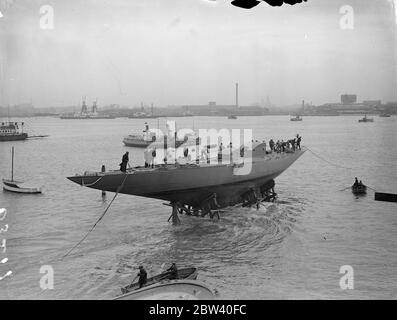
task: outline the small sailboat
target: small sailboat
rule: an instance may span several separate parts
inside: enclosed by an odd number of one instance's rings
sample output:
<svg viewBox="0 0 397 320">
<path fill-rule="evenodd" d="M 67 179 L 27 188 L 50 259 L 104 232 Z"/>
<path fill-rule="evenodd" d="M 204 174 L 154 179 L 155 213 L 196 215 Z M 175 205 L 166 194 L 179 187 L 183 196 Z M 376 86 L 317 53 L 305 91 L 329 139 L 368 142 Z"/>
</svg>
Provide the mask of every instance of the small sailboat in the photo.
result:
<svg viewBox="0 0 397 320">
<path fill-rule="evenodd" d="M 14 147 L 12 147 L 12 166 L 11 179 L 3 179 L 3 189 L 6 191 L 28 194 L 38 194 L 42 192 L 40 188 L 28 186 L 23 183 L 24 182 L 14 180 L 14 176 L 13 172 L 14 168 Z"/>
</svg>

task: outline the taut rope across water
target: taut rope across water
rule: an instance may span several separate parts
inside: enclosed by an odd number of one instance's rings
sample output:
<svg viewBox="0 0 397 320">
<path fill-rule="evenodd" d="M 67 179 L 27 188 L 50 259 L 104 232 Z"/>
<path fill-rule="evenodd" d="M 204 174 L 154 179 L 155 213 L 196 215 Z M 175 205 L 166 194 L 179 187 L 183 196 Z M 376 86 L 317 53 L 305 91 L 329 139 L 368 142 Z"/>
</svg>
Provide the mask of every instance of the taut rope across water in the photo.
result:
<svg viewBox="0 0 397 320">
<path fill-rule="evenodd" d="M 322 160 L 333 166 L 338 167 L 345 169 L 351 170 L 354 168 L 347 167 L 331 162 L 320 156 L 313 151 L 307 147 L 306 147 L 308 151 L 310 151 L 313 155 Z"/>
<path fill-rule="evenodd" d="M 102 219 L 103 218 L 113 202 L 123 187 L 127 177 L 129 176 L 126 173 L 122 183 L 121 184 L 117 189 L 116 193 L 111 201 L 103 213 L 98 219 L 95 223 L 83 238 L 74 246 L 62 257 L 62 259 L 66 257 L 78 246 L 84 241 L 93 230 L 96 226 Z"/>
</svg>

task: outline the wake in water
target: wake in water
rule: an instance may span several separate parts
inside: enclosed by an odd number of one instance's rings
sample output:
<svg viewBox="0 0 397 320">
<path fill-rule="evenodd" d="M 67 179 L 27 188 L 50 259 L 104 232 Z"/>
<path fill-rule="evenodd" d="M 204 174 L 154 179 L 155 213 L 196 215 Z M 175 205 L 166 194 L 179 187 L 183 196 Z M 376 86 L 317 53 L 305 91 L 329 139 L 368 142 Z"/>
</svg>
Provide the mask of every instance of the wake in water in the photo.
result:
<svg viewBox="0 0 397 320">
<path fill-rule="evenodd" d="M 222 213 L 219 221 L 190 216 L 183 216 L 181 225 L 176 227 L 169 225 L 154 232 L 141 239 L 141 243 L 124 243 L 123 246 L 128 246 L 130 252 L 122 254 L 117 254 L 118 261 L 105 266 L 97 267 L 90 271 L 90 278 L 96 283 L 90 292 L 97 294 L 112 285 L 112 294 L 118 293 L 119 288 L 114 286 L 126 285 L 134 276 L 138 265 L 144 265 L 151 275 L 161 272 L 164 265 L 168 267 L 170 263 L 175 262 L 180 266 L 196 266 L 199 270 L 199 276 L 206 278 L 216 275 L 220 275 L 225 266 L 233 266 L 237 269 L 248 265 L 252 268 L 259 267 L 267 263 L 267 254 L 273 255 L 285 238 L 293 231 L 299 217 L 302 213 L 304 202 L 298 199 L 286 198 L 285 200 L 273 203 L 265 203 L 259 210 L 239 207 L 229 208 Z M 120 252 L 120 248 L 115 247 L 112 251 Z M 252 259 L 253 255 L 257 259 Z"/>
</svg>

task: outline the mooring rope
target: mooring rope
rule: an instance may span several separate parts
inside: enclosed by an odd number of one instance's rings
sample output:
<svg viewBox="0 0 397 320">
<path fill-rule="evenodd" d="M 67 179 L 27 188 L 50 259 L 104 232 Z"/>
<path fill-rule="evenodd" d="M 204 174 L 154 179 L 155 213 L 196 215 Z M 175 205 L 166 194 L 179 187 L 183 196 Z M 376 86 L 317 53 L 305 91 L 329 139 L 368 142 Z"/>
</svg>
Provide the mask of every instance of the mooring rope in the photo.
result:
<svg viewBox="0 0 397 320">
<path fill-rule="evenodd" d="M 83 242 L 94 229 L 96 226 L 102 219 L 103 218 L 113 202 L 123 187 L 127 177 L 128 177 L 128 174 L 125 174 L 125 176 L 121 185 L 117 188 L 116 193 L 111 201 L 103 213 L 91 228 L 83 238 L 74 246 L 63 256 L 61 260 L 66 257 L 78 246 Z"/>
<path fill-rule="evenodd" d="M 333 166 L 338 167 L 349 170 L 353 170 L 353 168 L 343 166 L 332 162 L 327 160 L 320 156 L 310 149 L 311 148 L 306 147 L 306 149 L 312 153 L 313 155 L 322 160 Z M 349 186 L 345 188 L 338 191 L 344 191 L 351 188 L 351 186 Z M 373 188 L 367 185 L 365 186 L 375 192 L 377 191 Z"/>
<path fill-rule="evenodd" d="M 353 168 L 343 166 L 332 162 L 320 156 L 310 149 L 311 148 L 306 147 L 306 149 L 312 153 L 313 155 L 322 160 L 333 166 L 338 167 L 349 170 L 352 170 Z"/>
</svg>

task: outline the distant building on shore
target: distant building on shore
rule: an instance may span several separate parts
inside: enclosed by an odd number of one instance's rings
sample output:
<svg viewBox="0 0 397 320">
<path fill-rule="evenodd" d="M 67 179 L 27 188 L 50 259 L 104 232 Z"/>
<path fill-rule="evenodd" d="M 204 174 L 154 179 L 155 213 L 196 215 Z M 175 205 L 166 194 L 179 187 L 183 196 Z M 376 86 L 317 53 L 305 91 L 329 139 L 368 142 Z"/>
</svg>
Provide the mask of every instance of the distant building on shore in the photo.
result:
<svg viewBox="0 0 397 320">
<path fill-rule="evenodd" d="M 339 115 L 358 114 L 362 114 L 374 112 L 377 112 L 382 104 L 381 100 L 368 100 L 361 103 L 357 103 L 357 95 L 353 94 L 341 94 L 341 103 L 327 103 L 316 108 L 315 113 L 319 115 Z"/>
<path fill-rule="evenodd" d="M 30 103 L 21 103 L 23 104 L 19 104 L 11 106 L 9 108 L 5 106 L 0 107 L 0 117 L 8 117 L 9 114 L 11 118 L 12 117 L 29 117 L 34 116 L 35 110 L 34 106 Z"/>
<path fill-rule="evenodd" d="M 211 101 L 206 105 L 182 105 L 181 108 L 183 112 L 188 113 L 192 115 L 199 116 L 220 116 L 239 115 L 243 116 L 244 115 L 248 116 L 253 115 L 261 115 L 268 114 L 269 111 L 268 108 L 259 106 L 248 106 L 226 105 L 218 105 L 215 101 Z"/>
<path fill-rule="evenodd" d="M 355 94 L 342 94 L 341 97 L 341 103 L 345 105 L 349 105 L 354 104 L 357 102 L 357 95 Z"/>
</svg>

